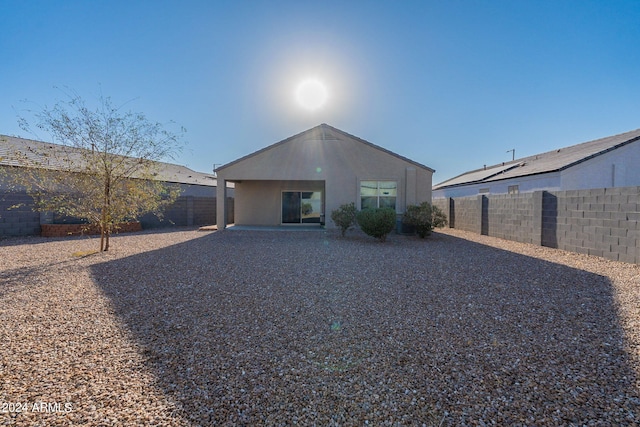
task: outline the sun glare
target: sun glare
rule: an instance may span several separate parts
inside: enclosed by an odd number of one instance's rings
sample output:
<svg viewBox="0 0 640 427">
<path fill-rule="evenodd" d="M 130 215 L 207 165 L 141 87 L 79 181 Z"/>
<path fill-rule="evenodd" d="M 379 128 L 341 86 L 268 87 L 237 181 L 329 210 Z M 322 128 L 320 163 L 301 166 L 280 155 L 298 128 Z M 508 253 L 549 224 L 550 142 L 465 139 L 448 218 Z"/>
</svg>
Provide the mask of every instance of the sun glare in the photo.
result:
<svg viewBox="0 0 640 427">
<path fill-rule="evenodd" d="M 323 107 L 326 103 L 328 95 L 325 85 L 315 78 L 311 78 L 304 80 L 297 86 L 296 93 L 296 99 L 299 105 L 304 108 L 311 111 L 317 110 Z"/>
</svg>

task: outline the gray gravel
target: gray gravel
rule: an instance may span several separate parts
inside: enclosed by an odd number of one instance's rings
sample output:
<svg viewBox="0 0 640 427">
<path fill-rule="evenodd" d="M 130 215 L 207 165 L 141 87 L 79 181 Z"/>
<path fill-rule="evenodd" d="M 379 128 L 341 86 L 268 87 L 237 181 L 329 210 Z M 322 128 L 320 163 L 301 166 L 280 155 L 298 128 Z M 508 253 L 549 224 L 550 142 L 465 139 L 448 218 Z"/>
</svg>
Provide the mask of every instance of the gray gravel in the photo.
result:
<svg viewBox="0 0 640 427">
<path fill-rule="evenodd" d="M 446 229 L 425 240 L 393 234 L 385 244 L 353 231 L 344 238 L 333 232 L 220 231 L 209 232 L 181 229 L 171 232 L 114 236 L 111 252 L 74 258 L 74 251 L 96 249 L 96 238 L 49 239 L 31 238 L 0 240 L 0 425 L 376 425 L 479 426 L 640 425 L 640 270 L 637 266 Z"/>
</svg>

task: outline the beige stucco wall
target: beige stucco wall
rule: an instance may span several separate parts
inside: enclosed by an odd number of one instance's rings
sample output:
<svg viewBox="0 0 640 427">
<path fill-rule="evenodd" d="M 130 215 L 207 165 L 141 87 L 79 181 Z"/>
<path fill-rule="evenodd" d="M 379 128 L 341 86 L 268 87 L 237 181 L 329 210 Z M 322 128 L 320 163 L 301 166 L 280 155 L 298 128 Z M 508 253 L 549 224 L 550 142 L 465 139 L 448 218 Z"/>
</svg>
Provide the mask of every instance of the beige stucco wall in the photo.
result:
<svg viewBox="0 0 640 427">
<path fill-rule="evenodd" d="M 330 219 L 330 213 L 342 204 L 353 202 L 360 208 L 359 188 L 361 180 L 394 181 L 398 183 L 396 209 L 398 213 L 403 213 L 407 204 L 431 201 L 432 171 L 363 142 L 339 135 L 318 135 L 308 138 L 287 140 L 232 164 L 218 171 L 218 184 L 222 180 L 236 182 L 235 193 L 235 224 L 275 225 L 280 223 L 281 207 L 280 191 L 285 190 L 283 181 L 299 181 L 291 184 L 293 190 L 307 188 L 294 188 L 301 181 L 324 182 L 325 214 L 328 228 L 334 226 Z"/>
<path fill-rule="evenodd" d="M 321 181 L 244 181 L 236 186 L 235 191 L 234 208 L 235 223 L 245 225 L 261 225 L 276 226 L 281 224 L 282 220 L 282 214 L 281 203 L 283 191 L 320 191 L 324 193 L 324 183 Z"/>
</svg>

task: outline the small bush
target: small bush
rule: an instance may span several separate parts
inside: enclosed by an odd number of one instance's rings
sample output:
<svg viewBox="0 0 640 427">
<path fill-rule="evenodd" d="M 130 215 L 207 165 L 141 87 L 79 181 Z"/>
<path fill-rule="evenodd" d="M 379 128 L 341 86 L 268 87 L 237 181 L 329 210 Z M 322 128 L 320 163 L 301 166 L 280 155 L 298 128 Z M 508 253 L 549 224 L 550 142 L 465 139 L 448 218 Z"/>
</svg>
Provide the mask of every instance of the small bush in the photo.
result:
<svg viewBox="0 0 640 427">
<path fill-rule="evenodd" d="M 394 209 L 388 208 L 369 208 L 361 211 L 356 215 L 357 222 L 361 229 L 367 234 L 384 242 L 387 235 L 396 227 L 396 213 Z"/>
<path fill-rule="evenodd" d="M 440 209 L 440 208 L 436 206 L 432 206 L 432 224 L 434 228 L 444 228 L 448 223 L 445 212 Z"/>
<path fill-rule="evenodd" d="M 431 234 L 431 233 L 435 227 L 442 228 L 447 224 L 446 216 L 443 211 L 427 202 L 424 202 L 419 205 L 413 205 L 407 206 L 405 213 L 403 217 L 403 223 L 414 226 L 419 237 L 424 238 Z"/>
<path fill-rule="evenodd" d="M 345 204 L 341 205 L 338 209 L 332 211 L 331 218 L 336 225 L 341 228 L 342 237 L 344 236 L 347 230 L 351 228 L 356 225 L 356 218 L 357 210 L 354 203 Z"/>
</svg>

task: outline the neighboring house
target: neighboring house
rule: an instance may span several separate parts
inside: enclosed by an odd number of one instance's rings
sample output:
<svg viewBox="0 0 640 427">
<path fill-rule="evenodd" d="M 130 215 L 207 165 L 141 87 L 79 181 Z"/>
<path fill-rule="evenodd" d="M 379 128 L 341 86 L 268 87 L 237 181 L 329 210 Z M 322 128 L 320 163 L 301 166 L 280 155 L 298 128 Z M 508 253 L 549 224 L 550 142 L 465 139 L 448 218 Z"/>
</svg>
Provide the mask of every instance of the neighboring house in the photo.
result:
<svg viewBox="0 0 640 427">
<path fill-rule="evenodd" d="M 162 162 L 155 162 L 158 165 L 156 179 L 171 184 L 179 185 L 181 192 L 175 204 L 167 208 L 162 222 L 150 214 L 140 219 L 144 227 L 151 227 L 167 225 L 203 225 L 216 223 L 215 202 L 217 186 L 217 180 L 215 175 L 197 172 L 180 165 Z M 16 153 L 20 153 L 30 159 L 35 165 L 44 165 L 55 170 L 65 169 L 59 162 L 66 156 L 73 156 L 74 149 L 56 144 L 15 137 L 0 135 L 0 172 L 15 173 L 9 166 L 24 166 L 24 160 L 16 161 Z M 26 235 L 39 233 L 40 224 L 52 221 L 52 216 L 44 216 L 33 212 L 27 205 L 18 209 L 8 209 L 18 201 L 22 204 L 30 200 L 27 196 L 9 185 L 7 177 L 0 173 L 0 235 Z M 39 159 L 36 154 L 49 153 L 53 154 Z M 234 189 L 228 189 L 227 196 L 232 197 Z"/>
<path fill-rule="evenodd" d="M 57 151 L 57 155 L 52 155 L 45 158 L 34 159 L 35 164 L 46 164 L 53 169 L 57 168 L 57 164 L 48 164 L 52 160 L 57 160 L 74 151 L 74 149 L 56 144 L 4 135 L 0 135 L 0 167 L 9 166 L 24 166 L 23 162 L 16 161 L 16 152 L 33 159 L 37 154 Z M 164 182 L 178 184 L 182 190 L 181 195 L 186 196 L 194 196 L 215 197 L 216 179 L 214 175 L 194 171 L 186 167 L 175 164 L 160 162 L 154 162 L 159 166 L 157 179 Z M 6 188 L 6 184 L 0 180 L 0 189 Z"/>
<path fill-rule="evenodd" d="M 433 198 L 462 197 L 480 194 L 520 193 L 541 190 L 574 190 L 634 186 L 640 186 L 640 129 L 563 148 L 468 172 L 433 186 Z"/>
<path fill-rule="evenodd" d="M 322 124 L 215 169 L 221 188 L 228 182 L 234 183 L 234 212 L 236 225 L 252 225 L 269 226 L 311 224 L 335 226 L 329 219 L 331 212 L 343 204 L 355 202 L 357 209 L 388 206 L 395 209 L 398 214 L 403 213 L 407 205 L 431 200 L 432 169 L 326 124 Z M 220 196 L 217 200 L 217 223 L 220 230 L 229 223 L 224 214 L 226 198 Z"/>
</svg>

